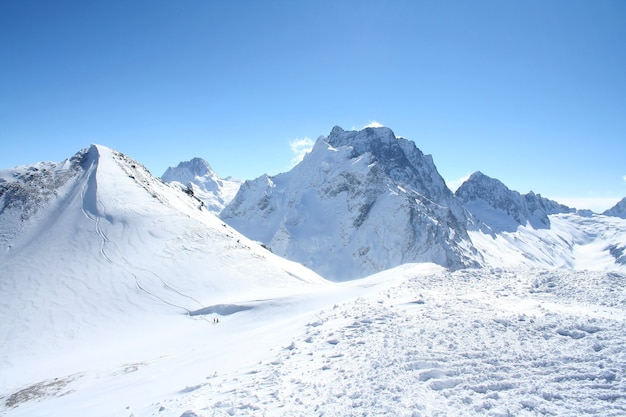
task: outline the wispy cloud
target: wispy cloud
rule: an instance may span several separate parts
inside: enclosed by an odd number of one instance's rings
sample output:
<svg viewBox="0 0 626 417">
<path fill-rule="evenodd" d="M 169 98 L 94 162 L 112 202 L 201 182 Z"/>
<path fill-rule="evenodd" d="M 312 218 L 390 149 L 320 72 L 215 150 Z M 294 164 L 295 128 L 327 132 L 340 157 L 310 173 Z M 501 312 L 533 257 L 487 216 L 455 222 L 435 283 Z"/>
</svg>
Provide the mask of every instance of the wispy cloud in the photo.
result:
<svg viewBox="0 0 626 417">
<path fill-rule="evenodd" d="M 450 190 L 454 192 L 467 180 L 468 180 L 471 175 L 472 174 L 466 174 L 466 175 L 458 179 L 452 180 L 444 179 L 446 183 L 446 184 Z"/>
<path fill-rule="evenodd" d="M 310 152 L 315 142 L 314 140 L 304 137 L 306 138 L 301 138 L 295 139 L 289 142 L 290 147 L 293 153 L 294 153 L 294 157 L 292 158 L 291 165 L 294 166 L 300 162 L 308 152 Z"/>
<path fill-rule="evenodd" d="M 624 182 L 626 182 L 626 175 L 624 176 L 623 177 Z"/>
<path fill-rule="evenodd" d="M 365 126 L 364 127 L 364 128 L 368 128 L 372 127 L 375 128 L 380 127 L 384 127 L 384 125 L 374 120 L 372 120 Z"/>
</svg>

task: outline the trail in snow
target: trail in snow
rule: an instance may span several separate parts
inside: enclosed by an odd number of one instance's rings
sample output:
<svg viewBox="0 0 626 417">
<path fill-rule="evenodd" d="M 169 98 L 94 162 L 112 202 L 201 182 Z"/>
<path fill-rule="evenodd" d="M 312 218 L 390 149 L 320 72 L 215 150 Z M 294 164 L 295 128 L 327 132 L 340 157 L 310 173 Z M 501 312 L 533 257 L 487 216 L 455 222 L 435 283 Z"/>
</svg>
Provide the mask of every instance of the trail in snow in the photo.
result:
<svg viewBox="0 0 626 417">
<path fill-rule="evenodd" d="M 81 207 L 82 212 L 86 218 L 95 223 L 95 230 L 101 241 L 100 250 L 101 255 L 110 263 L 114 263 L 112 259 L 106 254 L 105 247 L 109 240 L 102 230 L 100 224 L 101 217 L 98 210 L 97 185 L 95 178 L 96 162 L 93 160 L 84 175 L 89 179 L 84 182 L 81 191 L 81 200 L 83 203 Z M 86 197 L 89 191 L 90 197 L 89 201 Z"/>
</svg>

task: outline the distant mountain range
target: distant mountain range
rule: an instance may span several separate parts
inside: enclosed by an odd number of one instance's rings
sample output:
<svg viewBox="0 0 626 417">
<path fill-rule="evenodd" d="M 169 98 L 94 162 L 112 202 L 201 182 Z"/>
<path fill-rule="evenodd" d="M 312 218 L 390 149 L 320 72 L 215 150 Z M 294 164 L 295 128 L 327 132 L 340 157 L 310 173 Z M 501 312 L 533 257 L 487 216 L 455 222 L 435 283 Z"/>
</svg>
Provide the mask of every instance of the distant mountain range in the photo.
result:
<svg viewBox="0 0 626 417">
<path fill-rule="evenodd" d="M 554 228 L 550 218 L 558 215 L 564 218 L 575 219 L 590 216 L 533 193 L 522 195 L 508 188 L 502 183 L 479 172 L 475 173 L 453 194 L 448 188 L 429 155 L 425 155 L 409 140 L 398 137 L 387 127 L 369 128 L 359 131 L 347 131 L 335 126 L 327 137 L 320 137 L 310 153 L 289 172 L 273 176 L 264 176 L 244 183 L 233 200 L 221 213 L 221 218 L 249 237 L 262 242 L 277 254 L 304 264 L 324 276 L 334 280 L 343 280 L 361 277 L 408 262 L 432 262 L 453 269 L 511 262 L 515 264 L 538 264 L 551 267 L 575 265 L 575 248 L 593 238 L 593 233 L 579 241 L 575 232 L 566 240 L 553 239 Z M 512 247 L 505 237 L 512 233 L 531 233 L 530 244 L 524 241 Z M 608 245 L 599 251 L 598 256 L 610 255 L 618 269 L 623 267 Z M 494 251 L 493 240 L 509 254 L 502 259 Z M 622 249 L 626 241 L 614 236 L 608 239 Z M 621 212 L 617 206 L 607 214 Z"/>
<path fill-rule="evenodd" d="M 278 255 L 304 265 L 326 278 L 337 281 L 358 278 L 406 263 L 431 262 L 453 269 L 472 267 L 513 265 L 623 270 L 626 244 L 624 236 L 625 199 L 600 216 L 578 211 L 530 192 L 523 195 L 479 172 L 475 173 L 454 193 L 449 190 L 430 156 L 422 153 L 411 140 L 396 137 L 391 129 L 382 127 L 349 132 L 335 126 L 327 137 L 321 136 L 304 159 L 289 172 L 248 181 L 220 178 L 203 159 L 196 158 L 167 169 L 159 182 L 140 163 L 106 147 L 93 146 L 60 163 L 41 163 L 0 172 L 0 248 L 13 264 L 19 260 L 15 248 L 22 247 L 21 256 L 30 258 L 28 244 L 33 251 L 42 239 L 28 236 L 44 236 L 56 230 L 57 218 L 68 216 L 63 210 L 70 188 L 82 202 L 82 217 L 87 220 L 92 210 L 117 229 L 122 224 L 135 229 L 147 221 L 140 216 L 109 216 L 108 211 L 140 210 L 153 206 L 137 196 L 148 193 L 150 203 L 158 202 L 152 226 L 140 230 L 152 231 L 143 241 L 158 242 L 159 231 L 173 215 L 160 210 L 186 213 L 190 206 L 195 216 L 201 214 L 213 224 L 226 223 Z M 134 186 L 121 195 L 122 188 L 108 185 L 114 182 L 124 183 L 120 175 L 133 181 Z M 124 232 L 122 228 L 117 232 L 122 239 L 138 238 L 140 234 Z M 58 229 L 56 236 L 61 241 L 73 239 Z M 102 160 L 117 169 L 104 170 Z M 140 251 L 142 246 L 137 240 L 132 251 Z M 103 248 L 111 244 L 103 237 Z M 95 170 L 97 174 L 86 174 L 89 169 Z M 87 168 L 88 160 L 95 168 Z"/>
</svg>

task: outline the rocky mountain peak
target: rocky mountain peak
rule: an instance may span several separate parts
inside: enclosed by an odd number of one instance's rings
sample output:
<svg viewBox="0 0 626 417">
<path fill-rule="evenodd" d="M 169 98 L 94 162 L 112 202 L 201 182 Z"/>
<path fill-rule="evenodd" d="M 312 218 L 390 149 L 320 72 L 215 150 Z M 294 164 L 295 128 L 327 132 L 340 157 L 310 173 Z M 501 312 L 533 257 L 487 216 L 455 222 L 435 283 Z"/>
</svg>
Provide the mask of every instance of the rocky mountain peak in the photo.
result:
<svg viewBox="0 0 626 417">
<path fill-rule="evenodd" d="M 218 214 L 222 211 L 226 204 L 230 202 L 237 192 L 242 181 L 230 178 L 226 179 L 220 178 L 207 161 L 199 157 L 195 157 L 188 161 L 181 162 L 175 167 L 169 167 L 161 177 L 163 181 L 182 189 L 188 193 L 191 193 L 203 202 L 209 211 Z"/>
<path fill-rule="evenodd" d="M 183 182 L 193 181 L 197 177 L 204 177 L 215 178 L 217 176 L 207 161 L 199 157 L 195 157 L 190 160 L 181 162 L 175 167 L 168 167 L 167 169 L 161 178 L 166 182 L 176 181 Z"/>
<path fill-rule="evenodd" d="M 221 217 L 246 235 L 267 245 L 277 254 L 304 264 L 324 276 L 337 280 L 357 278 L 403 263 L 428 261 L 454 268 L 469 266 L 473 262 L 465 251 L 463 243 L 468 240 L 465 212 L 446 185 L 429 156 L 425 156 L 412 142 L 395 136 L 389 128 L 367 128 L 360 131 L 347 131 L 335 126 L 328 137 L 320 137 L 310 153 L 291 171 L 271 177 L 261 177 L 242 186 L 236 198 L 222 212 Z"/>
</svg>

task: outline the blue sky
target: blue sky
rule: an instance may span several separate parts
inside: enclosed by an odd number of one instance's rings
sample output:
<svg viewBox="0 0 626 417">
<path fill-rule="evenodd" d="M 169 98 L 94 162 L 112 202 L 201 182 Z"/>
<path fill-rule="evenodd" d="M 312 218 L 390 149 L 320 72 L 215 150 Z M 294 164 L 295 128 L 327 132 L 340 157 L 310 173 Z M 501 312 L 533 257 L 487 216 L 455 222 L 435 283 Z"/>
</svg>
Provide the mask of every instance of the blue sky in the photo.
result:
<svg viewBox="0 0 626 417">
<path fill-rule="evenodd" d="M 523 193 L 531 190 L 575 207 L 605 210 L 626 194 L 626 1 L 498 1 L 217 1 L 195 0 L 173 1 L 57 1 L 7 0 L 0 2 L 0 169 L 46 160 L 60 161 L 92 143 L 107 145 L 139 160 L 158 176 L 169 166 L 196 156 L 206 159 L 220 175 L 251 179 L 266 173 L 275 174 L 289 169 L 295 154 L 290 144 L 328 134 L 334 125 L 358 129 L 375 121 L 411 140 L 425 153 L 431 154 L 442 176 L 451 183 L 478 170 Z"/>
</svg>

